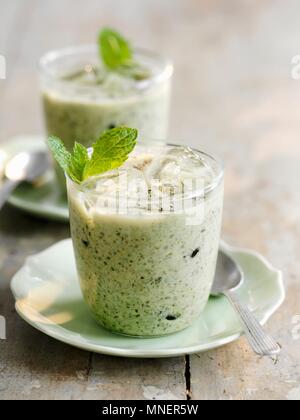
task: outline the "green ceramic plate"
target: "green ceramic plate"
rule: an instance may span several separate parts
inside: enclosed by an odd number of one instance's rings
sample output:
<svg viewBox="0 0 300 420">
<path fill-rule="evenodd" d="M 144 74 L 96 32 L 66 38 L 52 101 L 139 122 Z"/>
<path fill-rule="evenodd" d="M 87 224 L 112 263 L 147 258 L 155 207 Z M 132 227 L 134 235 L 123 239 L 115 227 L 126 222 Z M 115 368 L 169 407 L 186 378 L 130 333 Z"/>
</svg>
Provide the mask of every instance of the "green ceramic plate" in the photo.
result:
<svg viewBox="0 0 300 420">
<path fill-rule="evenodd" d="M 161 338 L 146 339 L 128 338 L 113 334 L 97 325 L 92 318 L 82 299 L 77 278 L 71 240 L 61 242 L 39 254 L 29 258 L 22 269 L 13 278 L 11 287 L 16 301 L 16 310 L 22 318 L 35 328 L 60 341 L 93 352 L 125 357 L 141 357 L 148 358 L 171 357 L 187 354 L 202 352 L 222 346 L 237 340 L 242 334 L 242 330 L 235 313 L 225 298 L 212 298 L 209 302 L 205 311 L 191 327 L 182 332 Z M 281 273 L 273 268 L 265 259 L 255 253 L 230 247 L 222 243 L 223 248 L 237 260 L 245 273 L 245 281 L 239 291 L 241 299 L 257 317 L 264 324 L 279 307 L 283 302 L 285 296 Z"/>
<path fill-rule="evenodd" d="M 54 174 L 51 170 L 45 177 L 45 181 L 38 186 L 33 186 L 29 184 L 23 184 L 13 193 L 8 201 L 12 205 L 17 208 L 39 217 L 65 222 L 68 222 L 69 218 L 68 206 L 66 197 L 61 194 L 57 186 Z M 46 149 L 45 139 L 40 136 L 21 136 L 12 139 L 0 147 L 0 162 L 4 163 L 12 156 L 20 151 L 42 150 Z"/>
</svg>

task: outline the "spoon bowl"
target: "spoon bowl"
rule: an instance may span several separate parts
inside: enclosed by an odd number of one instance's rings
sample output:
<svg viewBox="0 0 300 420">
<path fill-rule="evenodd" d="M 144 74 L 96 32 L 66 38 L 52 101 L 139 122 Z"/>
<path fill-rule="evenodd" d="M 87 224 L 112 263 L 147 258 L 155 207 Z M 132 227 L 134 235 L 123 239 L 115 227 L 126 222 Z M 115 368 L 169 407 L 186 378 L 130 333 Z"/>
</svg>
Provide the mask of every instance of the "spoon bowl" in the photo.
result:
<svg viewBox="0 0 300 420">
<path fill-rule="evenodd" d="M 216 271 L 213 285 L 211 294 L 215 296 L 225 293 L 229 290 L 233 290 L 238 288 L 242 284 L 244 277 L 242 271 L 236 262 L 224 252 L 220 251 L 218 257 Z"/>
<path fill-rule="evenodd" d="M 32 182 L 41 176 L 49 167 L 50 161 L 48 155 L 44 152 L 36 152 L 32 153 L 26 152 L 21 152 L 14 156 L 7 164 L 5 170 L 5 174 L 6 178 L 12 181 L 25 182 Z"/>
<path fill-rule="evenodd" d="M 27 182 L 31 183 L 39 178 L 47 171 L 50 166 L 50 160 L 48 154 L 44 152 L 21 152 L 16 155 L 6 164 L 5 169 L 5 178 L 6 178 L 1 186 L 0 193 L 0 210 L 1 210 L 6 201 L 17 186 L 23 182 Z"/>
</svg>

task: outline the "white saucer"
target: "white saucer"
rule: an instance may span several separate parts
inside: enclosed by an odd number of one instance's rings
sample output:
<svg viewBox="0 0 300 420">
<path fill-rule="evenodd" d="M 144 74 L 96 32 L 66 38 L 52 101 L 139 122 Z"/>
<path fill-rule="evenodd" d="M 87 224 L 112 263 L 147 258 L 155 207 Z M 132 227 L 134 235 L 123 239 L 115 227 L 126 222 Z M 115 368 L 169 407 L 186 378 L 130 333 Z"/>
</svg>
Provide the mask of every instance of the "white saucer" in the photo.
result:
<svg viewBox="0 0 300 420">
<path fill-rule="evenodd" d="M 35 328 L 56 339 L 79 348 L 98 353 L 126 357 L 154 358 L 171 357 L 194 353 L 202 352 L 222 346 L 237 340 L 242 334 L 242 330 L 235 313 L 225 298 L 211 298 L 205 311 L 191 327 L 182 332 L 160 338 L 145 339 L 129 338 L 116 335 L 98 326 L 91 317 L 87 308 L 83 302 L 77 278 L 71 240 L 67 240 L 57 244 L 41 253 L 29 258 L 22 269 L 13 278 L 11 286 L 16 302 L 16 310 L 22 318 Z M 245 281 L 239 291 L 240 297 L 256 315 L 263 325 L 284 301 L 285 295 L 281 273 L 273 268 L 264 258 L 257 254 L 252 252 L 230 247 L 222 243 L 223 248 L 237 260 L 245 273 Z"/>
</svg>

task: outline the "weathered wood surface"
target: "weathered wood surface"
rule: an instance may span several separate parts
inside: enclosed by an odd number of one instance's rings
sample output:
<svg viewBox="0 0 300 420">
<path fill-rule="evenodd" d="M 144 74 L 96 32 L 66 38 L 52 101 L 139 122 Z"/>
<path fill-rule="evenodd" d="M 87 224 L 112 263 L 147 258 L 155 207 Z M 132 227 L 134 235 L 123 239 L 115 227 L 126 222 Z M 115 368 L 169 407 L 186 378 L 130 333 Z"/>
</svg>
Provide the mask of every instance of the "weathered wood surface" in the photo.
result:
<svg viewBox="0 0 300 420">
<path fill-rule="evenodd" d="M 300 399 L 300 345 L 293 322 L 300 313 L 300 242 L 300 192 L 299 188 L 300 158 L 299 130 L 300 126 L 300 109 L 298 105 L 300 83 L 291 79 L 291 58 L 300 52 L 299 12 L 300 6 L 298 0 L 164 0 L 133 0 L 126 2 L 119 0 L 90 0 L 86 5 L 70 0 L 53 0 L 49 2 L 34 0 L 1 0 L 0 33 L 0 53 L 7 58 L 7 80 L 0 82 L 0 143 L 17 134 L 43 132 L 35 65 L 40 55 L 49 49 L 93 40 L 99 27 L 106 24 L 118 27 L 141 45 L 161 50 L 175 59 L 176 70 L 171 131 L 173 138 L 216 152 L 226 161 L 227 181 L 224 220 L 224 237 L 231 243 L 257 249 L 283 270 L 287 291 L 287 302 L 267 326 L 285 348 L 276 367 L 268 360 L 260 360 L 252 354 L 244 340 L 216 351 L 187 358 L 189 370 L 183 358 L 164 360 L 129 360 L 89 354 L 59 343 L 30 328 L 16 315 L 9 287 L 10 278 L 20 267 L 26 257 L 69 235 L 67 226 L 33 219 L 7 206 L 0 216 L 0 314 L 7 318 L 7 341 L 0 341 L 0 399 L 134 399 L 186 398 L 186 378 L 191 381 L 191 398 L 199 399 Z"/>
</svg>

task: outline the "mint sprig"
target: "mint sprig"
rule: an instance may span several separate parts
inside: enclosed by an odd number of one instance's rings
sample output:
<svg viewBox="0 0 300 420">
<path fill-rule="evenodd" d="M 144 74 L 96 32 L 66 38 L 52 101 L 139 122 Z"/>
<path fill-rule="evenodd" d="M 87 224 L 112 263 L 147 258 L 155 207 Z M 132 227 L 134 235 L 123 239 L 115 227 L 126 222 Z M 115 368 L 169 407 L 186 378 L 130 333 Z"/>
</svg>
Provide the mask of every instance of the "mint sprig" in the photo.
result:
<svg viewBox="0 0 300 420">
<path fill-rule="evenodd" d="M 84 172 L 86 165 L 89 160 L 88 152 L 86 148 L 87 147 L 85 147 L 79 143 L 75 142 L 73 150 L 73 153 L 67 170 L 74 181 L 79 182 L 83 180 L 84 176 Z"/>
<path fill-rule="evenodd" d="M 84 179 L 118 168 L 128 159 L 128 156 L 135 147 L 138 134 L 138 130 L 122 127 L 120 128 L 116 128 L 105 132 L 101 137 L 93 146 L 93 153 L 91 159 L 86 164 L 84 171 Z"/>
<path fill-rule="evenodd" d="M 126 40 L 121 34 L 114 30 L 109 28 L 105 28 L 100 32 L 98 41 L 99 45 L 99 51 L 103 61 L 108 70 L 111 70 L 132 78 L 136 80 L 143 80 L 150 77 L 150 73 L 148 69 L 139 63 L 135 61 L 132 47 L 129 41 Z"/>
<path fill-rule="evenodd" d="M 120 127 L 104 132 L 93 146 L 93 150 L 90 157 L 87 150 L 81 143 L 75 143 L 72 154 L 67 150 L 62 140 L 54 136 L 49 137 L 48 141 L 48 145 L 55 159 L 69 177 L 76 183 L 81 183 L 90 177 L 98 175 L 117 168 L 123 165 L 126 161 L 136 145 L 136 141 L 138 136 L 138 130 L 125 127 Z"/>
<path fill-rule="evenodd" d="M 104 28 L 99 35 L 99 42 L 100 52 L 103 61 L 107 68 L 112 69 L 116 69 L 124 65 L 127 65 L 132 62 L 133 58 L 133 53 L 132 48 L 129 42 L 120 34 L 116 31 L 109 28 Z"/>
</svg>

